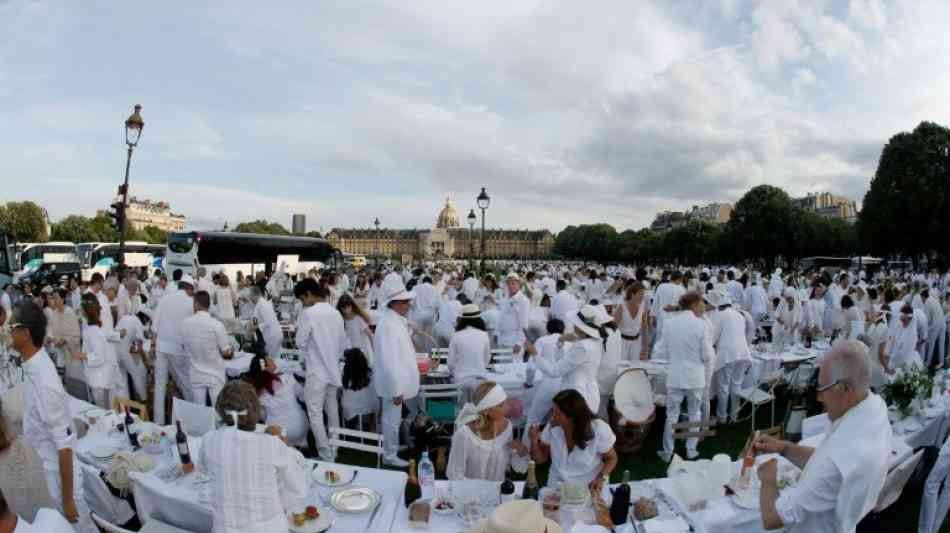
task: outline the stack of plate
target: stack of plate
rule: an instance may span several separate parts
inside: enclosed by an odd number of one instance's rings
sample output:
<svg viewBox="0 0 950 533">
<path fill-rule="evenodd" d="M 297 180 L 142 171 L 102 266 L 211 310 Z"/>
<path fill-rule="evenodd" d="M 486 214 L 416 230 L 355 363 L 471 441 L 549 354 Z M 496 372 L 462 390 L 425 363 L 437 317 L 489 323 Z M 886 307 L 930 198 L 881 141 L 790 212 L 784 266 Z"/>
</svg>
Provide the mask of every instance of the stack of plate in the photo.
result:
<svg viewBox="0 0 950 533">
<path fill-rule="evenodd" d="M 112 459 L 118 451 L 116 448 L 108 446 L 98 446 L 89 451 L 89 454 L 95 459 L 99 461 L 108 461 Z"/>
<path fill-rule="evenodd" d="M 369 488 L 352 488 L 338 491 L 332 494 L 330 498 L 330 503 L 335 510 L 345 513 L 356 514 L 372 511 L 380 502 L 380 495 L 375 491 Z"/>
</svg>

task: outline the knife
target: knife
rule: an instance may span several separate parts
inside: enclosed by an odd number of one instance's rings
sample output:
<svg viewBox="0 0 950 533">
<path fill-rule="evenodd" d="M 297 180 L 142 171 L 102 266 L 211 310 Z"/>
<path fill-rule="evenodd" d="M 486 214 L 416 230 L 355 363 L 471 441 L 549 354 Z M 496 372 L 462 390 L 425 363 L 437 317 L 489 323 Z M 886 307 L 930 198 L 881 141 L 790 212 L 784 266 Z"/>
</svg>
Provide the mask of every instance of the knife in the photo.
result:
<svg viewBox="0 0 950 533">
<path fill-rule="evenodd" d="M 370 519 L 367 525 L 367 531 L 372 531 L 371 526 L 378 511 L 383 505 L 383 497 L 381 494 L 377 505 L 371 514 Z"/>
</svg>

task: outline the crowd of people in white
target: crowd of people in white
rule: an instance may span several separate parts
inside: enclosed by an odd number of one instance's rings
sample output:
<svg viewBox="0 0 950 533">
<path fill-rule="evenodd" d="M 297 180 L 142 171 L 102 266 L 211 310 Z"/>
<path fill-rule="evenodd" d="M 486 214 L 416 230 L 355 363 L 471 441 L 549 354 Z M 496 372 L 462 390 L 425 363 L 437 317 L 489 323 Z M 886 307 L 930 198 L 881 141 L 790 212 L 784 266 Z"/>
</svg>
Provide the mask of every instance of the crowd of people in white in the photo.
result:
<svg viewBox="0 0 950 533">
<path fill-rule="evenodd" d="M 447 347 L 447 368 L 464 397 L 446 471 L 450 479 L 474 478 L 501 481 L 509 467 L 524 473 L 528 461 L 551 464 L 548 483 L 573 482 L 599 489 L 618 463 L 614 433 L 604 420 L 622 361 L 658 360 L 667 363 L 666 414 L 661 459 L 670 461 L 674 452 L 673 425 L 683 414 L 694 423 L 709 417 L 712 402 L 721 424 L 738 419 L 740 386 L 752 359 L 752 344 L 769 334 L 773 343 L 809 343 L 820 337 L 841 340 L 821 362 L 818 393 L 834 423 L 829 437 L 817 450 L 762 437 L 756 448 L 781 454 L 805 468 L 804 481 L 792 494 L 773 492 L 774 471 L 763 469 L 763 525 L 798 531 L 848 531 L 869 509 L 882 482 L 886 459 L 876 445 L 853 446 L 887 424 L 884 402 L 875 393 L 901 368 L 941 368 L 945 361 L 950 301 L 950 274 L 849 271 L 766 273 L 736 268 L 636 269 L 627 266 L 589 267 L 574 263 L 495 265 L 495 273 L 479 277 L 461 265 L 448 263 L 359 273 L 312 271 L 295 280 L 281 269 L 271 277 L 229 277 L 197 267 L 194 277 L 180 271 L 94 276 L 88 284 L 66 279 L 62 286 L 6 286 L 0 297 L 0 351 L 5 363 L 17 359 L 25 377 L 23 427 L 9 428 L 0 420 L 0 504 L 0 532 L 17 531 L 71 531 L 68 525 L 38 525 L 54 519 L 40 508 L 53 507 L 80 532 L 96 532 L 82 497 L 64 381 L 83 384 L 91 402 L 108 410 L 116 398 L 150 399 L 154 422 L 166 424 L 166 391 L 175 390 L 184 400 L 203 405 L 239 405 L 240 393 L 228 389 L 226 365 L 241 349 L 237 334 L 258 350 L 245 373 L 270 434 L 235 442 L 211 433 L 202 458 L 219 471 L 286 462 L 283 446 L 305 448 L 311 432 L 321 461 L 335 461 L 327 432 L 359 416 L 377 420 L 384 439 L 383 464 L 404 468 L 408 462 L 400 455 L 400 425 L 420 411 L 417 354 Z M 246 508 L 284 513 L 272 495 L 222 485 L 216 492 L 215 531 L 284 531 L 268 513 L 247 514 Z M 492 349 L 508 349 L 538 374 L 530 404 L 524 407 L 525 437 L 516 438 L 505 392 L 486 372 Z M 282 349 L 291 336 L 302 357 L 303 379 L 277 371 Z M 22 481 L 24 440 L 38 457 L 44 491 Z M 257 474 L 217 477 L 212 483 L 276 485 Z M 699 456 L 696 438 L 685 441 L 688 460 Z M 19 474 L 6 476 L 11 461 L 19 465 Z"/>
</svg>

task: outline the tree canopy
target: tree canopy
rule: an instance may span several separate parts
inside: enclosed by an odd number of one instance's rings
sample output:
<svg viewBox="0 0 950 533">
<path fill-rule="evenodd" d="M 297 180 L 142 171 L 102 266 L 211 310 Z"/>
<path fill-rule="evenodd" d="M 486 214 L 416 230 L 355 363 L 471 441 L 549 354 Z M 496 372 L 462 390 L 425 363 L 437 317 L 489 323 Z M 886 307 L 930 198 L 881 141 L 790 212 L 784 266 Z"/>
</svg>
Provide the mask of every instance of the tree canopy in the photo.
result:
<svg viewBox="0 0 950 533">
<path fill-rule="evenodd" d="M 236 225 L 233 230 L 234 232 L 245 233 L 269 234 L 282 235 L 289 235 L 292 233 L 280 224 L 275 222 L 269 222 L 265 220 L 255 220 L 248 222 L 243 222 Z"/>
<path fill-rule="evenodd" d="M 0 225 L 11 239 L 21 242 L 44 242 L 48 240 L 46 211 L 42 207 L 31 201 L 8 202 L 4 205 L 0 205 Z"/>
<path fill-rule="evenodd" d="M 106 216 L 87 217 L 79 215 L 70 215 L 51 225 L 51 240 L 66 241 L 78 243 L 83 242 L 119 242 L 118 234 L 115 230 L 112 219 Z M 127 226 L 126 233 L 126 241 L 143 241 L 153 244 L 164 244 L 167 240 L 167 233 L 155 226 L 146 226 L 141 230 L 135 231 Z"/>
</svg>

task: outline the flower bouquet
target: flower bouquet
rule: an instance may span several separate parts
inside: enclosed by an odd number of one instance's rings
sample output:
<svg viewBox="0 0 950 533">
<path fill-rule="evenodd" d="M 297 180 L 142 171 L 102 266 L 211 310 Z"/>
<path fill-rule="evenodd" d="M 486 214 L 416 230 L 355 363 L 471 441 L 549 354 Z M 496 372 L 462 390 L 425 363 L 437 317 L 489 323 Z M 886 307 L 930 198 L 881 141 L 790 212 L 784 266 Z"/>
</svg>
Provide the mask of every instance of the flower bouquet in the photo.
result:
<svg viewBox="0 0 950 533">
<path fill-rule="evenodd" d="M 933 380 L 926 370 L 920 369 L 912 369 L 914 370 L 899 371 L 897 376 L 893 382 L 887 387 L 888 396 L 897 407 L 902 416 L 906 417 L 911 413 L 913 402 L 917 397 L 929 398 L 932 392 Z"/>
</svg>

